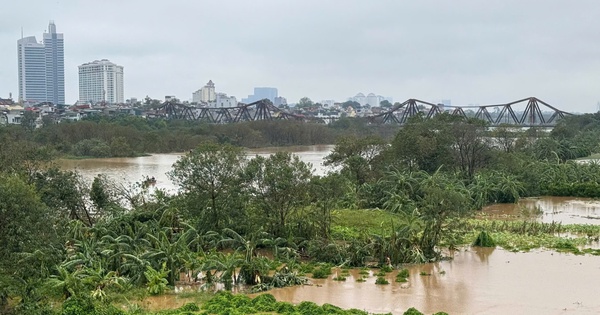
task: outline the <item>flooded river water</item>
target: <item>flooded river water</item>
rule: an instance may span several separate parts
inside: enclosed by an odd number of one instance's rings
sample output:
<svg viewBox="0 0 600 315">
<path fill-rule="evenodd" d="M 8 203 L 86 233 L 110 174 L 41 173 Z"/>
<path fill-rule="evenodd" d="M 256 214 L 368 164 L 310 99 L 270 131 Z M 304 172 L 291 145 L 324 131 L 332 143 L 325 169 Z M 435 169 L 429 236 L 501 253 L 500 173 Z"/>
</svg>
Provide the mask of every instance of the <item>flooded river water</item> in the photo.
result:
<svg viewBox="0 0 600 315">
<path fill-rule="evenodd" d="M 525 219 L 548 223 L 555 222 L 560 222 L 563 224 L 591 224 L 596 225 L 600 224 L 600 200 L 585 198 L 561 197 L 550 197 L 549 196 L 536 198 L 523 198 L 516 204 L 495 204 L 484 208 L 482 211 L 485 215 L 495 219 L 521 220 Z"/>
<path fill-rule="evenodd" d="M 410 274 L 408 283 L 394 283 L 396 273 L 387 274 L 388 285 L 375 285 L 375 276 L 368 277 L 366 282 L 356 282 L 357 271 L 353 271 L 345 282 L 333 281 L 334 274 L 329 279 L 313 280 L 314 286 L 300 286 L 278 289 L 270 291 L 277 299 L 297 303 L 306 300 L 312 301 L 318 304 L 329 303 L 346 308 L 355 308 L 372 312 L 390 312 L 400 314 L 410 307 L 415 307 L 426 314 L 442 311 L 452 314 L 600 314 L 600 296 L 597 290 L 600 277 L 600 257 L 563 254 L 546 251 L 519 253 L 508 252 L 501 249 L 472 248 L 467 250 L 456 252 L 452 260 L 431 264 L 409 266 Z"/>
<path fill-rule="evenodd" d="M 598 256 L 566 254 L 543 250 L 524 253 L 516 253 L 499 249 L 469 248 L 453 253 L 453 259 L 432 264 L 409 266 L 410 274 L 408 283 L 395 283 L 395 273 L 388 274 L 389 285 L 375 285 L 375 276 L 368 277 L 365 283 L 356 282 L 358 271 L 352 271 L 345 282 L 332 281 L 335 274 L 326 279 L 312 281 L 314 285 L 275 289 L 269 292 L 279 300 L 296 303 L 307 300 L 320 304 L 329 303 L 345 308 L 355 308 L 373 312 L 390 312 L 400 314 L 410 307 L 415 307 L 427 314 L 443 311 L 453 314 L 600 314 L 600 295 L 599 291 L 600 269 L 600 260 Z M 600 201 L 580 198 L 545 197 L 524 199 L 518 204 L 499 204 L 484 208 L 483 214 L 491 218 L 515 220 L 525 218 L 545 222 L 600 224 Z M 176 188 L 165 175 L 181 154 L 158 154 L 146 157 L 76 160 L 63 160 L 58 163 L 62 168 L 78 170 L 86 180 L 90 180 L 99 173 L 103 173 L 116 181 L 123 183 L 139 182 L 146 176 L 154 176 L 157 180 L 156 187 L 174 192 Z M 248 156 L 268 155 L 279 150 L 290 150 L 304 161 L 312 164 L 316 174 L 324 174 L 329 170 L 322 165 L 323 158 L 330 153 L 332 146 L 312 146 L 308 147 L 275 148 L 248 150 Z M 174 303 L 173 299 L 165 297 L 165 303 Z"/>
<path fill-rule="evenodd" d="M 72 160 L 63 159 L 58 161 L 59 166 L 64 169 L 77 170 L 85 180 L 91 182 L 96 175 L 100 174 L 104 174 L 114 181 L 123 184 L 131 184 L 142 181 L 146 176 L 151 177 L 155 177 L 157 181 L 155 187 L 171 192 L 175 192 L 177 187 L 170 181 L 167 175 L 173 165 L 182 154 L 180 153 L 173 153 L 171 154 L 155 154 L 148 156 L 129 158 L 107 158 Z M 316 145 L 314 146 L 280 147 L 253 149 L 247 149 L 246 152 L 249 158 L 256 156 L 267 156 L 279 151 L 289 151 L 296 155 L 303 161 L 312 165 L 314 174 L 321 175 L 326 174 L 331 168 L 323 166 L 324 159 L 333 149 L 333 145 Z"/>
</svg>

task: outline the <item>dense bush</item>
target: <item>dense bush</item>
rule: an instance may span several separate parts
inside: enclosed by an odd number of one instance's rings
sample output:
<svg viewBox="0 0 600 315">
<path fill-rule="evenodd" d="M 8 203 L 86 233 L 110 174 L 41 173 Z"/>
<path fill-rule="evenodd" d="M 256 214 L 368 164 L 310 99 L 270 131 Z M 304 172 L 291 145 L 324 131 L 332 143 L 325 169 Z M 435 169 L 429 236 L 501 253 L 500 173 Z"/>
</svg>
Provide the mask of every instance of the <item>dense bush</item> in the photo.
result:
<svg viewBox="0 0 600 315">
<path fill-rule="evenodd" d="M 487 231 L 481 231 L 477 237 L 473 244 L 473 246 L 486 247 L 495 247 L 496 245 L 495 241 L 493 239 L 489 234 Z"/>
</svg>

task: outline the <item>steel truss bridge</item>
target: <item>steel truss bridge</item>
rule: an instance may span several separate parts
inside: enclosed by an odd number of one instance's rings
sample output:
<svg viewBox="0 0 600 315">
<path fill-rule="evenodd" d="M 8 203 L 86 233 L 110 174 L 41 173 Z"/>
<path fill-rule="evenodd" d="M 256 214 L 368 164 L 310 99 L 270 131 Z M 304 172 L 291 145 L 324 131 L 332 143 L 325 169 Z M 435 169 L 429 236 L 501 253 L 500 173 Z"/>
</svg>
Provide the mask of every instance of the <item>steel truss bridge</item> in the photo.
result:
<svg viewBox="0 0 600 315">
<path fill-rule="evenodd" d="M 556 108 L 539 99 L 531 97 L 504 104 L 465 106 L 449 106 L 434 104 L 416 99 L 410 99 L 392 108 L 390 111 L 367 117 L 368 120 L 373 123 L 384 124 L 388 123 L 405 124 L 410 118 L 419 115 L 424 115 L 427 119 L 443 112 L 466 118 L 474 118 L 483 120 L 490 126 L 496 126 L 504 124 L 526 127 L 551 127 L 556 125 L 557 120 L 571 114 Z M 525 105 L 525 109 L 519 114 L 515 111 L 515 107 Z"/>
<path fill-rule="evenodd" d="M 431 103 L 415 99 L 409 99 L 393 107 L 388 111 L 374 115 L 359 117 L 373 124 L 394 124 L 403 125 L 412 117 L 420 115 L 426 118 L 431 118 L 436 115 L 446 113 L 466 118 L 474 118 L 483 120 L 490 126 L 498 126 L 504 124 L 525 127 L 553 127 L 559 119 L 571 114 L 554 107 L 543 101 L 534 97 L 531 97 L 504 104 L 461 106 L 451 106 Z M 334 121 L 340 117 L 326 117 L 292 114 L 276 107 L 268 100 L 264 99 L 250 104 L 240 104 L 236 107 L 205 108 L 198 108 L 170 101 L 165 102 L 148 114 L 148 117 L 163 117 L 169 119 L 195 120 L 210 123 L 233 123 L 249 121 L 289 120 L 322 123 Z M 523 112 L 514 110 L 525 105 Z"/>
<path fill-rule="evenodd" d="M 153 111 L 148 113 L 148 117 L 161 117 L 170 119 L 195 120 L 210 123 L 235 123 L 249 121 L 293 120 L 300 121 L 312 121 L 325 123 L 313 117 L 300 115 L 289 113 L 274 106 L 267 98 L 259 101 L 248 104 L 241 103 L 236 107 L 224 107 L 214 108 L 204 107 L 198 108 L 170 101 L 166 101 Z"/>
</svg>

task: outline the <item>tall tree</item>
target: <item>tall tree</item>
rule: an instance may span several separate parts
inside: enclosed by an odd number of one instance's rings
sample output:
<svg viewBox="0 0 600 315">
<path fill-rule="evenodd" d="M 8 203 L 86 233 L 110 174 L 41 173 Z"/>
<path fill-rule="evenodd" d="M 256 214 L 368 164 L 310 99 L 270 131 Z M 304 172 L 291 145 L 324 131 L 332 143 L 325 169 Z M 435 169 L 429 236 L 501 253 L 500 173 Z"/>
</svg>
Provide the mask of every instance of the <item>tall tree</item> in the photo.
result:
<svg viewBox="0 0 600 315">
<path fill-rule="evenodd" d="M 240 182 L 240 173 L 245 162 L 245 157 L 242 149 L 227 145 L 222 145 L 206 142 L 179 159 L 173 166 L 173 170 L 167 174 L 180 188 L 187 206 L 188 213 L 196 223 L 198 231 L 219 230 L 236 219 L 240 219 L 237 212 L 241 207 L 238 202 Z"/>
<path fill-rule="evenodd" d="M 296 106 L 299 108 L 309 108 L 313 106 L 314 104 L 314 103 L 311 99 L 307 97 L 304 97 L 300 99 Z"/>
<path fill-rule="evenodd" d="M 342 173 L 346 173 L 356 184 L 361 185 L 374 176 L 373 172 L 377 169 L 376 164 L 376 160 L 384 150 L 386 146 L 385 141 L 379 137 L 373 136 L 364 137 L 349 136 L 342 137 L 337 141 L 336 145 L 332 151 L 326 158 L 325 165 L 331 165 L 342 168 Z"/>
<path fill-rule="evenodd" d="M 310 166 L 288 152 L 278 152 L 266 158 L 258 155 L 249 162 L 244 172 L 245 186 L 246 191 L 253 197 L 252 201 L 268 228 L 268 232 L 278 236 L 287 236 L 286 226 L 290 217 L 298 208 L 306 205 L 308 201 L 307 187 L 312 175 Z"/>
</svg>

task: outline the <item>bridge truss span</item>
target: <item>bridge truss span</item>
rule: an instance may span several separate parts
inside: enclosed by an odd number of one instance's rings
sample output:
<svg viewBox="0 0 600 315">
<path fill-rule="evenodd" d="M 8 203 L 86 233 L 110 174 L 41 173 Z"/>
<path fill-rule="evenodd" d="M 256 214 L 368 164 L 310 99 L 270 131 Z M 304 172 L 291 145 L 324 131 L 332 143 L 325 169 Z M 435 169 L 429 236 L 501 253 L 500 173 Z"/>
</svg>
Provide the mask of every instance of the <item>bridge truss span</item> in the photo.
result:
<svg viewBox="0 0 600 315">
<path fill-rule="evenodd" d="M 368 122 L 378 124 L 389 124 L 393 123 L 403 125 L 412 117 L 422 115 L 426 118 L 431 118 L 442 113 L 447 113 L 451 115 L 467 118 L 476 118 L 484 121 L 490 126 L 498 126 L 503 124 L 527 127 L 553 127 L 559 119 L 571 114 L 561 110 L 535 97 L 530 97 L 505 104 L 485 105 L 453 106 L 439 104 L 435 104 L 415 99 L 409 99 L 402 103 L 398 104 L 386 112 L 367 117 Z"/>
<path fill-rule="evenodd" d="M 176 119 L 202 121 L 202 122 L 220 124 L 253 121 L 289 120 L 300 121 L 311 121 L 322 122 L 315 118 L 291 113 L 282 110 L 273 105 L 268 99 L 264 99 L 248 104 L 239 103 L 237 107 L 200 107 L 198 108 L 183 104 L 171 101 L 167 101 L 154 109 L 149 115 L 153 117 L 160 117 L 168 119 Z"/>
</svg>

